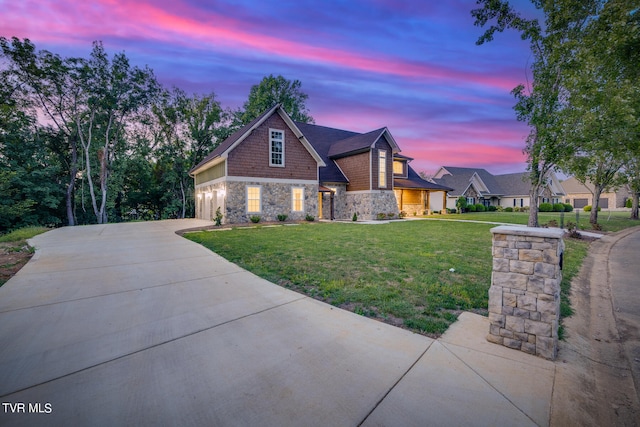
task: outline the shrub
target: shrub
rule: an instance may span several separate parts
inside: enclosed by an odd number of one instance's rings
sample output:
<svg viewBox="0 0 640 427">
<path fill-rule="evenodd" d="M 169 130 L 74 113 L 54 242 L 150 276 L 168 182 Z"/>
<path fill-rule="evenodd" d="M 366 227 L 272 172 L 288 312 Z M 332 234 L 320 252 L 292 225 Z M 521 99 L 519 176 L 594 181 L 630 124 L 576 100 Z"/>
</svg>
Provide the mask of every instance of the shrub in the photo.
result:
<svg viewBox="0 0 640 427">
<path fill-rule="evenodd" d="M 393 219 L 395 217 L 395 213 L 388 213 L 387 216 L 389 219 Z"/>
<path fill-rule="evenodd" d="M 218 207 L 215 214 L 214 221 L 215 219 L 215 224 L 216 226 L 220 226 L 223 218 L 223 214 L 221 213 L 221 209 L 222 208 Z"/>
<path fill-rule="evenodd" d="M 513 212 L 513 208 L 511 207 L 507 207 L 503 209 L 505 210 L 503 211 L 508 212 Z"/>
<path fill-rule="evenodd" d="M 487 211 L 492 212 L 494 212 L 498 210 L 498 207 L 494 206 L 488 206 L 487 209 Z"/>
<path fill-rule="evenodd" d="M 555 219 L 551 219 L 546 225 L 548 227 L 558 227 L 558 223 Z"/>
<path fill-rule="evenodd" d="M 467 197 L 461 196 L 457 199 L 456 204 L 456 208 L 460 210 L 461 213 L 468 207 L 466 199 L 466 198 Z"/>
<path fill-rule="evenodd" d="M 401 211 L 398 216 L 400 217 L 398 218 L 403 218 L 407 216 L 407 213 L 405 211 Z M 416 214 L 416 212 L 414 212 L 414 217 Z"/>
<path fill-rule="evenodd" d="M 553 210 L 553 205 L 549 203 L 541 203 L 539 206 L 539 212 L 552 212 Z"/>
<path fill-rule="evenodd" d="M 565 207 L 563 203 L 555 203 L 552 208 L 553 210 L 553 212 L 563 212 L 565 211 Z"/>
<path fill-rule="evenodd" d="M 288 217 L 288 215 L 284 214 L 278 214 L 277 217 L 278 220 L 282 222 L 286 221 L 286 220 Z"/>
<path fill-rule="evenodd" d="M 386 214 L 384 213 L 378 213 L 376 217 L 378 220 L 382 220 L 386 219 Z"/>
<path fill-rule="evenodd" d="M 476 212 L 485 212 L 486 208 L 483 204 L 475 204 Z"/>
<path fill-rule="evenodd" d="M 454 214 L 458 212 L 456 208 L 451 208 L 453 209 L 447 209 L 446 212 L 449 213 Z"/>
<path fill-rule="evenodd" d="M 592 206 L 590 205 L 588 205 L 583 208 L 583 210 L 586 212 L 591 212 L 592 210 Z M 598 207 L 598 212 L 602 211 L 601 210 L 601 207 Z"/>
<path fill-rule="evenodd" d="M 314 216 L 313 216 L 309 214 L 308 213 L 305 217 L 305 220 L 311 222 L 315 220 Z"/>
<path fill-rule="evenodd" d="M 565 203 L 564 206 L 564 212 L 572 212 L 573 210 L 573 206 L 571 204 L 567 203 Z"/>
<path fill-rule="evenodd" d="M 476 205 L 467 205 L 466 211 L 467 210 L 469 212 L 476 212 Z"/>
<path fill-rule="evenodd" d="M 352 221 L 355 221 L 353 222 L 357 221 L 358 215 L 357 217 L 357 213 L 354 213 L 352 217 Z"/>
<path fill-rule="evenodd" d="M 633 200 L 632 198 L 628 198 L 625 203 L 625 207 L 628 208 L 632 208 L 632 204 Z"/>
<path fill-rule="evenodd" d="M 261 219 L 261 217 L 257 215 L 254 215 L 250 217 L 250 221 L 253 223 L 259 223 Z"/>
</svg>

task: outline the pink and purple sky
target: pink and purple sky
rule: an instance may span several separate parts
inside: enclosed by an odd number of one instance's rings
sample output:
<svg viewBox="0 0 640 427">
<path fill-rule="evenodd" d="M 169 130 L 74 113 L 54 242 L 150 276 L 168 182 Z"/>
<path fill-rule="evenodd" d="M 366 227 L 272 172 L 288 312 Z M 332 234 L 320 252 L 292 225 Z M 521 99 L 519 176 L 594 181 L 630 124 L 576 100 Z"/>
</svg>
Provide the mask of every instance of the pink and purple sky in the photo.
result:
<svg viewBox="0 0 640 427">
<path fill-rule="evenodd" d="M 530 56 L 528 45 L 514 32 L 499 34 L 493 42 L 478 47 L 474 44 L 483 29 L 474 26 L 470 11 L 476 7 L 475 0 L 279 0 L 85 0 L 0 0 L 0 36 L 28 38 L 40 49 L 46 49 L 64 56 L 89 56 L 93 40 L 101 40 L 110 54 L 124 51 L 133 65 L 151 67 L 165 87 L 177 86 L 189 93 L 215 93 L 224 107 L 238 108 L 247 100 L 250 87 L 271 73 L 302 81 L 302 90 L 309 95 L 307 106 L 316 124 L 361 132 L 387 126 L 405 155 L 413 157 L 412 167 L 419 171 L 434 172 L 442 165 L 485 168 L 493 173 L 521 172 L 527 168 L 522 150 L 529 128 L 515 119 L 511 89 L 526 80 Z M 536 12 L 527 0 L 511 2 L 529 14 Z"/>
</svg>

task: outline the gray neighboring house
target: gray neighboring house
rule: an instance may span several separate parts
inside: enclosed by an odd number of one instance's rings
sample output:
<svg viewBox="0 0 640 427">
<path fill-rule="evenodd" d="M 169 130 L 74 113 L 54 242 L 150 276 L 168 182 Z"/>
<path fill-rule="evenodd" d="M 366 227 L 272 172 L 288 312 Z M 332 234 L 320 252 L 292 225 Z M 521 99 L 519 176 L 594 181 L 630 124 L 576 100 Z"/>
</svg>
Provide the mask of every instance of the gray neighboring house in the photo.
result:
<svg viewBox="0 0 640 427">
<path fill-rule="evenodd" d="M 446 207 L 452 209 L 456 207 L 456 201 L 461 196 L 465 196 L 468 204 L 482 204 L 486 206 L 496 206 L 520 208 L 531 206 L 530 195 L 531 186 L 527 172 L 495 175 L 484 169 L 443 166 L 438 170 L 433 179 L 435 183 L 452 188 L 447 197 Z M 560 182 L 554 173 L 550 173 L 547 185 L 542 189 L 537 205 L 544 202 L 553 203 L 561 203 L 566 194 Z"/>
<path fill-rule="evenodd" d="M 575 208 L 583 208 L 588 205 L 593 206 L 593 199 L 594 187 L 592 183 L 587 181 L 585 186 L 574 177 L 571 177 L 561 183 L 566 191 L 566 197 L 565 202 L 570 204 Z M 603 209 L 625 209 L 625 204 L 628 199 L 632 198 L 632 194 L 628 185 L 622 185 L 618 187 L 604 192 L 600 195 L 599 207 Z"/>
</svg>

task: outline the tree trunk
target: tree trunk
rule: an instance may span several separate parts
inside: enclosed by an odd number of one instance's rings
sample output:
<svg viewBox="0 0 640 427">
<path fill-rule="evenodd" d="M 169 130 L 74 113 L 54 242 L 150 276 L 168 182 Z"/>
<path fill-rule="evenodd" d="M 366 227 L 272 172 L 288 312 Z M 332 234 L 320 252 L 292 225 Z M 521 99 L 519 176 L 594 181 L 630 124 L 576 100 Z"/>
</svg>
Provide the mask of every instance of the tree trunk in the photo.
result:
<svg viewBox="0 0 640 427">
<path fill-rule="evenodd" d="M 528 227 L 539 227 L 538 218 L 538 202 L 540 187 L 537 183 L 532 183 L 530 194 L 530 207 L 528 223 Z"/>
<path fill-rule="evenodd" d="M 634 220 L 638 220 L 639 218 L 639 199 L 640 193 L 636 192 L 634 192 L 632 198 L 632 205 L 630 219 Z"/>
<path fill-rule="evenodd" d="M 181 218 L 183 219 L 185 218 L 186 208 L 186 197 L 184 187 L 182 180 L 181 178 L 180 180 L 180 185 L 182 200 L 182 211 Z"/>
<path fill-rule="evenodd" d="M 601 185 L 594 185 L 593 202 L 592 208 L 590 216 L 590 223 L 593 224 L 597 224 L 598 216 L 598 212 L 600 197 L 603 189 Z"/>
<path fill-rule="evenodd" d="M 75 226 L 75 222 L 73 206 L 73 199 L 75 183 L 77 172 L 77 143 L 73 137 L 71 137 L 71 157 L 70 180 L 68 186 L 66 190 L 66 209 L 68 221 L 68 226 Z"/>
</svg>

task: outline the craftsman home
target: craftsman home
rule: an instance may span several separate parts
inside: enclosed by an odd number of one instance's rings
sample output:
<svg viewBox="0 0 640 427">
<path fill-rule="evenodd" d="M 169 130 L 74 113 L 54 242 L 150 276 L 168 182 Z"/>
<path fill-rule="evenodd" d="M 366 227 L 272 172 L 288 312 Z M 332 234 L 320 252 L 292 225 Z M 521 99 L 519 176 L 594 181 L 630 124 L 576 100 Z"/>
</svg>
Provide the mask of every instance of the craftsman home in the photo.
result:
<svg viewBox="0 0 640 427">
<path fill-rule="evenodd" d="M 248 222 L 252 216 L 258 216 L 267 221 L 275 221 L 280 214 L 294 221 L 309 217 L 331 219 L 351 219 L 355 213 L 359 219 L 374 219 L 380 213 L 398 215 L 404 204 L 396 199 L 395 182 L 399 182 L 398 189 L 410 191 L 412 206 L 425 208 L 430 192 L 440 192 L 446 197 L 447 187 L 425 181 L 418 176 L 408 164 L 411 158 L 399 155 L 400 148 L 386 127 L 366 133 L 360 133 L 293 121 L 280 106 L 276 105 L 230 136 L 189 172 L 195 179 L 196 218 L 213 219 L 218 207 L 226 224 Z"/>
<path fill-rule="evenodd" d="M 446 199 L 446 207 L 450 209 L 455 208 L 457 199 L 461 196 L 466 197 L 468 204 L 482 204 L 486 206 L 497 206 L 517 208 L 523 208 L 531 206 L 530 194 L 531 186 L 528 173 L 517 173 L 498 175 L 493 175 L 484 169 L 476 168 L 466 168 L 445 166 L 440 168 L 434 176 L 433 181 L 439 184 L 452 188 Z M 539 204 L 544 202 L 553 203 L 562 203 L 565 191 L 554 173 L 550 173 L 545 186 L 541 189 L 539 199 L 535 202 Z"/>
</svg>

